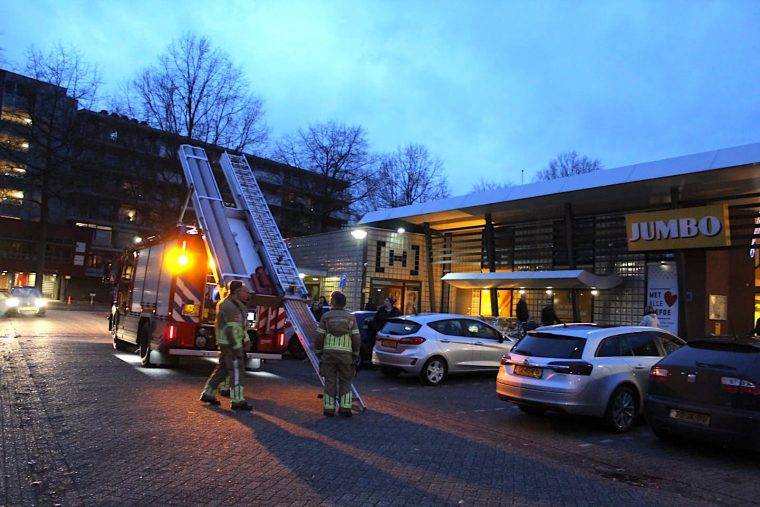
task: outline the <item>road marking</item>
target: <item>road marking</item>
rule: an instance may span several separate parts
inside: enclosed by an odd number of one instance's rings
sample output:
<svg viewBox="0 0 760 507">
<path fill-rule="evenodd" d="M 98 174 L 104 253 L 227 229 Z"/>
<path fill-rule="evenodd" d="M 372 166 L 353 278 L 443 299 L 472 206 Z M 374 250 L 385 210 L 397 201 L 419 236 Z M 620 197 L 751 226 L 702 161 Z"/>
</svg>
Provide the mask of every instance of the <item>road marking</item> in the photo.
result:
<svg viewBox="0 0 760 507">
<path fill-rule="evenodd" d="M 464 411 L 458 411 L 454 413 L 458 414 L 463 414 L 466 412 Z"/>
<path fill-rule="evenodd" d="M 494 410 L 498 411 L 503 410 L 506 408 L 504 407 L 497 407 L 499 408 L 495 408 Z"/>
<path fill-rule="evenodd" d="M 601 440 L 600 443 L 605 444 L 611 443 L 614 441 L 610 439 L 603 439 L 605 440 Z"/>
<path fill-rule="evenodd" d="M 594 445 L 590 443 L 582 443 L 584 444 L 579 444 L 579 447 L 585 447 L 583 448 L 588 447 Z"/>
<path fill-rule="evenodd" d="M 482 409 L 481 409 L 474 410 L 475 413 L 486 412 L 486 410 Z"/>
<path fill-rule="evenodd" d="M 375 392 L 380 392 L 383 390 L 381 389 L 373 389 L 370 391 Z"/>
</svg>

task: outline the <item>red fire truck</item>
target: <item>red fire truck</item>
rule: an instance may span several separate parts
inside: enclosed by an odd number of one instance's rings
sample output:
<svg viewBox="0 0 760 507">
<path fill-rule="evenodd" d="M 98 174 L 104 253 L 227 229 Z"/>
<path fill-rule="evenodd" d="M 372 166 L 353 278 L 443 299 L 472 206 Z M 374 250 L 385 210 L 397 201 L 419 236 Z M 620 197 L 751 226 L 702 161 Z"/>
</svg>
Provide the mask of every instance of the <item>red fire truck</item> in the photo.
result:
<svg viewBox="0 0 760 507">
<path fill-rule="evenodd" d="M 114 348 L 122 350 L 137 346 L 141 362 L 146 367 L 157 363 L 174 365 L 181 356 L 217 356 L 214 332 L 215 308 L 220 296 L 220 288 L 213 276 L 213 265 L 201 236 L 195 228 L 181 227 L 176 231 L 163 237 L 153 237 L 122 255 L 118 268 L 114 304 L 111 319 L 111 328 Z M 248 354 L 249 368 L 257 367 L 260 359 L 279 359 L 288 345 L 286 341 L 284 311 L 264 285 L 258 282 L 266 273 L 262 270 L 253 280 L 249 333 L 254 349 Z"/>
</svg>

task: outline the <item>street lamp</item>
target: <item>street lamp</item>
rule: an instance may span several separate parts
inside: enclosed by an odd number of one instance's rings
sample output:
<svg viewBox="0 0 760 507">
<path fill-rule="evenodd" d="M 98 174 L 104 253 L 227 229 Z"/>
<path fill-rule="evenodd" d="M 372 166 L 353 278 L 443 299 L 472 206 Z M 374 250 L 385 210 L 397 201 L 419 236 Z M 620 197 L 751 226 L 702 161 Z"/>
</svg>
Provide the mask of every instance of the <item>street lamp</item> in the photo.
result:
<svg viewBox="0 0 760 507">
<path fill-rule="evenodd" d="M 363 229 L 354 229 L 351 231 L 351 235 L 356 239 L 360 240 L 366 238 L 367 234 L 367 231 Z"/>
</svg>

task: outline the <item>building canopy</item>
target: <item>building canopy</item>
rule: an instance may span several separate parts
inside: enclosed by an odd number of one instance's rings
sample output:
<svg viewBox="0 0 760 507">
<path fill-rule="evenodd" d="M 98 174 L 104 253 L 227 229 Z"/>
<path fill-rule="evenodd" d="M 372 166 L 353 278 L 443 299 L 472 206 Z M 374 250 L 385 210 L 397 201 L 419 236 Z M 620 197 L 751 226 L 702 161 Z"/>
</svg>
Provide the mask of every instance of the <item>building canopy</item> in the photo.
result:
<svg viewBox="0 0 760 507">
<path fill-rule="evenodd" d="M 622 279 L 616 275 L 597 275 L 584 270 L 560 270 L 556 271 L 528 271 L 477 273 L 448 273 L 442 279 L 454 287 L 462 289 L 485 289 L 500 288 L 519 289 L 523 288 L 532 289 L 543 288 L 562 289 L 608 289 L 616 287 L 622 283 Z"/>
</svg>

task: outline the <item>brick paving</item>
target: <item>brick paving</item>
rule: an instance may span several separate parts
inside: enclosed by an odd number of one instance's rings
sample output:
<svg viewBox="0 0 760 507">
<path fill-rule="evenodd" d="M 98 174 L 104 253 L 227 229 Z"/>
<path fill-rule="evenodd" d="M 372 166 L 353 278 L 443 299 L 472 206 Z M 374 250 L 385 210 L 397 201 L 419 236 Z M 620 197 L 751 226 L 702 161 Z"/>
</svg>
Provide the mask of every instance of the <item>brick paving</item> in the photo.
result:
<svg viewBox="0 0 760 507">
<path fill-rule="evenodd" d="M 622 469 L 607 449 L 603 460 L 511 434 L 503 428 L 486 426 L 468 416 L 430 409 L 411 402 L 363 393 L 371 410 L 350 420 L 322 418 L 315 380 L 303 373 L 302 362 L 284 362 L 246 378 L 247 396 L 256 409 L 250 414 L 203 406 L 196 400 L 211 364 L 192 360 L 174 370 L 138 368 L 136 357 L 111 350 L 102 314 L 51 311 L 49 320 L 0 319 L 0 385 L 3 489 L 0 501 L 3 505 L 356 505 L 398 506 L 419 505 L 688 505 L 743 504 L 742 497 L 723 497 L 707 489 L 693 488 L 656 471 Z M 421 389 L 407 389 L 411 398 L 429 392 Z"/>
</svg>

